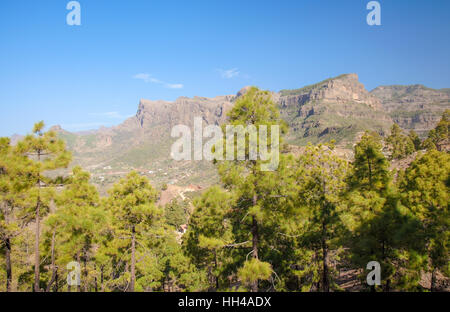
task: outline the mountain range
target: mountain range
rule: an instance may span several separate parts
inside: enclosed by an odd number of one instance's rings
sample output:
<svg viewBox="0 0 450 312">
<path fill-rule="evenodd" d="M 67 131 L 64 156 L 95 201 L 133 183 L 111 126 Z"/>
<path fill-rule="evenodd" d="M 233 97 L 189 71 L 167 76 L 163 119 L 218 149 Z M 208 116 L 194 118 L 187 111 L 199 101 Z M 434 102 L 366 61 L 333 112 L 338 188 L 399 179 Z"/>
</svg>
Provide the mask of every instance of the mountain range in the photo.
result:
<svg viewBox="0 0 450 312">
<path fill-rule="evenodd" d="M 66 143 L 74 155 L 74 163 L 82 166 L 93 174 L 93 181 L 102 189 L 108 186 L 131 169 L 137 170 L 159 185 L 166 183 L 180 185 L 195 184 L 206 186 L 218 181 L 212 164 L 206 161 L 175 161 L 170 158 L 170 147 L 176 139 L 170 137 L 172 126 L 179 124 L 193 126 L 194 117 L 202 117 L 204 126 L 211 124 L 219 125 L 226 121 L 226 112 L 233 107 L 235 101 L 247 90 L 247 86 L 234 95 L 217 96 L 213 98 L 199 97 L 181 97 L 172 102 L 162 101 L 140 100 L 136 114 L 119 125 L 88 132 L 76 133 L 69 132 L 58 126 L 52 127 Z M 315 84 L 292 90 L 284 90 L 272 93 L 274 101 L 279 105 L 281 116 L 290 127 L 285 141 L 294 146 L 302 146 L 310 142 L 315 143 L 328 141 L 334 139 L 340 149 L 349 151 L 360 135 L 366 130 L 376 131 L 382 135 L 387 135 L 393 122 L 398 123 L 405 131 L 414 130 L 422 137 L 437 124 L 443 111 L 450 108 L 450 89 L 431 89 L 421 85 L 399 86 L 380 86 L 370 92 L 360 83 L 356 74 L 344 74 Z"/>
</svg>

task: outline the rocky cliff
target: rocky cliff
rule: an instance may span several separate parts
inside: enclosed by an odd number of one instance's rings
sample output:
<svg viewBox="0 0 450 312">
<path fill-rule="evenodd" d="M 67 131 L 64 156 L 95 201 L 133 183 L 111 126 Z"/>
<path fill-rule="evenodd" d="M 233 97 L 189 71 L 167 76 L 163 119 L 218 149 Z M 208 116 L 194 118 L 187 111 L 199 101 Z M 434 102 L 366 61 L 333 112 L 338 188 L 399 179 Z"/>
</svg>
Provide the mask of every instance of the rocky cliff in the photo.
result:
<svg viewBox="0 0 450 312">
<path fill-rule="evenodd" d="M 435 127 L 437 123 L 440 119 L 444 110 L 450 108 L 450 94 L 449 89 L 445 89 L 439 90 L 428 88 L 422 85 L 414 85 L 406 86 L 395 85 L 391 86 L 379 86 L 370 93 L 380 99 L 383 107 L 397 124 L 402 128 L 406 130 L 414 130 L 421 135 L 423 138 L 429 130 Z"/>
<path fill-rule="evenodd" d="M 289 141 L 301 145 L 309 141 L 316 142 L 321 142 L 333 139 L 344 145 L 351 145 L 358 134 L 366 130 L 376 131 L 383 135 L 387 132 L 392 122 L 391 118 L 383 111 L 380 100 L 368 92 L 363 85 L 359 82 L 357 74 L 346 74 L 295 90 L 282 90 L 279 94 L 279 100 L 282 117 L 289 123 L 290 128 Z"/>
</svg>

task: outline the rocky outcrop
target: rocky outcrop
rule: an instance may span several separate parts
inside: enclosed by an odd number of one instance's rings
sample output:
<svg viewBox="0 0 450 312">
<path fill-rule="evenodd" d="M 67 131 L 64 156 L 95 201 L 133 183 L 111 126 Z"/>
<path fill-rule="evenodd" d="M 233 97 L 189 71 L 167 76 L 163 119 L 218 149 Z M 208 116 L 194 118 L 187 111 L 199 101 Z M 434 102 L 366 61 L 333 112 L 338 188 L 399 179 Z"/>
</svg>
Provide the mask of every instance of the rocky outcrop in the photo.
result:
<svg viewBox="0 0 450 312">
<path fill-rule="evenodd" d="M 289 123 L 291 129 L 290 142 L 304 144 L 308 141 L 314 142 L 334 139 L 345 144 L 353 141 L 358 133 L 365 130 L 372 130 L 385 134 L 393 120 L 383 112 L 380 100 L 368 92 L 359 81 L 357 74 L 347 74 L 328 79 L 313 85 L 294 90 L 281 90 L 279 100 L 282 117 Z"/>
<path fill-rule="evenodd" d="M 359 82 L 357 74 L 346 74 L 334 78 L 328 79 L 317 84 L 294 90 L 283 90 L 280 92 L 282 96 L 281 101 L 282 106 L 292 105 L 294 103 L 301 105 L 311 101 L 319 101 L 333 105 L 346 104 L 344 103 L 352 102 L 364 104 L 375 110 L 381 110 L 382 108 L 380 101 L 378 98 L 372 95 L 365 89 L 364 85 Z"/>
<path fill-rule="evenodd" d="M 145 129 L 157 126 L 162 126 L 169 129 L 178 124 L 191 125 L 193 121 L 194 117 L 202 117 L 206 124 L 220 124 L 224 122 L 226 117 L 226 112 L 232 107 L 234 96 L 219 96 L 214 98 L 196 97 L 192 98 L 182 97 L 173 102 L 161 101 L 153 101 L 142 99 L 139 104 L 137 113 L 135 117 L 140 127 Z"/>
<path fill-rule="evenodd" d="M 422 85 L 412 85 L 406 86 L 394 85 L 392 86 L 380 86 L 371 91 L 371 94 L 380 99 L 383 107 L 389 114 L 394 121 L 402 128 L 406 130 L 414 130 L 420 135 L 425 136 L 427 132 L 436 126 L 440 119 L 444 110 L 450 108 L 450 94 L 447 89 L 439 90 L 428 88 Z"/>
</svg>

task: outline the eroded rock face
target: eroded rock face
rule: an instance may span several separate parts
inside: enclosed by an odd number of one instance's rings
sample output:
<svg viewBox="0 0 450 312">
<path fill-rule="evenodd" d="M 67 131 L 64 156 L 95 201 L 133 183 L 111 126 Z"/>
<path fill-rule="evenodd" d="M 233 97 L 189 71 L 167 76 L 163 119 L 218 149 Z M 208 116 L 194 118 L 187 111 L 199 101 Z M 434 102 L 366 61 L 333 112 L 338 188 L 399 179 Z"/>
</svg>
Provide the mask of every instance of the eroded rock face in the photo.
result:
<svg viewBox="0 0 450 312">
<path fill-rule="evenodd" d="M 439 90 L 428 88 L 422 85 L 416 85 L 404 86 L 394 85 L 392 86 L 381 86 L 374 89 L 371 93 L 380 99 L 383 107 L 389 114 L 394 121 L 402 128 L 406 130 L 414 130 L 423 136 L 430 130 L 434 128 L 439 121 L 444 110 L 450 108 L 450 94 L 449 89 L 445 89 Z"/>
<path fill-rule="evenodd" d="M 365 89 L 364 85 L 359 82 L 357 74 L 348 74 L 326 80 L 315 85 L 309 86 L 296 90 L 284 90 L 280 92 L 282 96 L 281 101 L 281 106 L 286 106 L 294 104 L 301 105 L 311 101 L 320 101 L 331 104 L 344 104 L 349 102 L 362 103 L 376 110 L 381 110 L 382 106 L 380 100 L 371 94 Z"/>
<path fill-rule="evenodd" d="M 171 128 L 177 124 L 192 125 L 195 117 L 202 117 L 205 124 L 219 124 L 224 122 L 226 117 L 226 112 L 232 107 L 234 96 L 219 96 L 214 98 L 196 97 L 192 98 L 182 97 L 173 102 L 159 101 L 141 100 L 135 117 L 139 126 L 145 129 L 157 126 L 162 126 L 165 128 Z"/>
<path fill-rule="evenodd" d="M 306 143 L 309 138 L 313 141 L 325 141 L 331 139 L 352 142 L 359 132 L 366 130 L 374 130 L 384 135 L 393 121 L 382 109 L 381 101 L 365 89 L 364 85 L 359 82 L 357 74 L 347 74 L 320 82 L 316 84 L 295 90 L 281 90 L 279 102 L 282 116 L 289 124 L 291 129 L 290 140 L 294 142 Z"/>
</svg>

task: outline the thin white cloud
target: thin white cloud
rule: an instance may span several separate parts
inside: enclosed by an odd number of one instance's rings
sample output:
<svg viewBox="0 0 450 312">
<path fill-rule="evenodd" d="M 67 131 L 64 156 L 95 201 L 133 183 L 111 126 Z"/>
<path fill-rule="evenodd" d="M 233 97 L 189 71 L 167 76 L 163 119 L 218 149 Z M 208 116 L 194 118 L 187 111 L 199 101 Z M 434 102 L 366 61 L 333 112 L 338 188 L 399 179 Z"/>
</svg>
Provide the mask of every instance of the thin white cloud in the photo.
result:
<svg viewBox="0 0 450 312">
<path fill-rule="evenodd" d="M 138 79 L 142 80 L 146 82 L 149 82 L 150 76 L 149 74 L 143 73 L 139 73 L 141 74 L 137 74 L 133 76 L 134 79 Z"/>
<path fill-rule="evenodd" d="M 228 70 L 220 69 L 216 70 L 219 72 L 222 78 L 226 79 L 230 79 L 236 77 L 240 75 L 240 71 L 239 73 L 238 68 L 234 68 L 230 69 L 226 69 Z"/>
<path fill-rule="evenodd" d="M 181 89 L 185 86 L 182 84 L 166 84 L 166 87 L 172 89 Z"/>
<path fill-rule="evenodd" d="M 132 78 L 142 80 L 147 83 L 153 83 L 162 85 L 167 88 L 172 89 L 179 89 L 184 88 L 184 85 L 182 84 L 176 83 L 178 84 L 168 83 L 153 77 L 150 74 L 146 73 L 141 73 L 134 75 Z"/>
<path fill-rule="evenodd" d="M 116 111 L 111 111 L 113 112 L 96 113 L 92 113 L 89 115 L 94 116 L 96 116 L 108 118 L 113 119 L 119 119 L 128 118 L 134 115 L 126 115 L 120 114 L 120 113 Z"/>
</svg>

